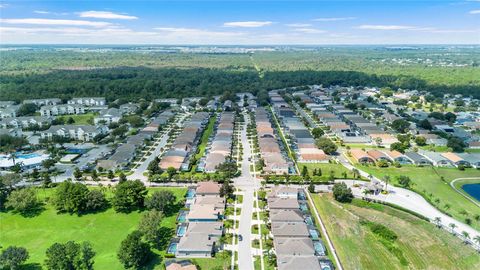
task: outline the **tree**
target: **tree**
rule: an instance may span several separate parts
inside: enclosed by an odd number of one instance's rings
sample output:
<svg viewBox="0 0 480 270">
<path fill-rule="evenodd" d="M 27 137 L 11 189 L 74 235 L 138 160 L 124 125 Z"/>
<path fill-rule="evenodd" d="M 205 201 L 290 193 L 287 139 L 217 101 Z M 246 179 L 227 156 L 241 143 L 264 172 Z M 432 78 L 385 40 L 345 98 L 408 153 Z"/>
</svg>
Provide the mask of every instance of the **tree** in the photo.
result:
<svg viewBox="0 0 480 270">
<path fill-rule="evenodd" d="M 324 135 L 324 131 L 320 128 L 316 127 L 317 128 L 313 128 L 311 132 L 314 138 L 317 139 Z"/>
<path fill-rule="evenodd" d="M 48 172 L 43 172 L 42 175 L 42 181 L 43 181 L 42 185 L 45 189 L 46 188 L 50 187 L 52 183 L 51 178 Z"/>
<path fill-rule="evenodd" d="M 81 179 L 82 175 L 82 173 L 78 167 L 75 167 L 73 174 L 76 180 L 79 181 Z"/>
<path fill-rule="evenodd" d="M 160 159 L 157 157 L 155 157 L 149 164 L 147 168 L 150 172 L 150 174 L 154 175 L 157 174 L 161 174 L 162 172 L 162 171 L 159 166 Z"/>
<path fill-rule="evenodd" d="M 66 244 L 56 243 L 49 247 L 46 252 L 46 257 L 45 264 L 48 270 L 89 270 L 93 269 L 95 253 L 91 246 L 90 242 L 83 242 L 80 244 L 73 241 L 68 241 Z"/>
<path fill-rule="evenodd" d="M 435 217 L 434 220 L 434 224 L 436 224 L 436 226 L 440 228 L 441 226 L 441 218 L 439 217 Z"/>
<path fill-rule="evenodd" d="M 29 254 L 27 250 L 23 247 L 10 246 L 5 249 L 5 251 L 4 249 L 0 255 L 0 268 L 5 269 L 15 270 L 20 268 L 21 265 L 29 258 Z"/>
<path fill-rule="evenodd" d="M 13 189 L 15 185 L 16 185 L 22 181 L 22 177 L 20 174 L 16 173 L 9 173 L 11 174 L 6 174 L 2 176 L 0 176 L 0 181 L 1 179 L 2 184 L 9 188 L 11 190 Z"/>
<path fill-rule="evenodd" d="M 149 260 L 151 253 L 150 249 L 148 244 L 142 241 L 142 233 L 139 231 L 134 231 L 127 236 L 127 238 L 122 241 L 117 256 L 120 261 L 126 269 L 139 269 L 145 265 Z"/>
<path fill-rule="evenodd" d="M 158 242 L 161 235 L 161 228 L 160 224 L 164 216 L 162 212 L 154 209 L 146 212 L 143 216 L 139 224 L 139 230 L 142 234 L 145 240 L 151 244 L 155 244 Z"/>
<path fill-rule="evenodd" d="M 232 161 L 227 161 L 223 163 L 222 163 L 217 166 L 217 171 L 221 173 L 225 176 L 225 178 L 229 179 L 234 177 L 238 170 L 238 166 L 237 166 L 236 162 Z"/>
<path fill-rule="evenodd" d="M 326 138 L 320 138 L 316 140 L 316 146 L 320 149 L 324 151 L 325 153 L 329 155 L 335 153 L 337 149 L 337 147 L 330 139 Z"/>
<path fill-rule="evenodd" d="M 333 195 L 336 200 L 340 202 L 351 202 L 353 198 L 353 195 L 351 189 L 347 187 L 347 185 L 343 182 L 339 183 L 335 183 L 332 190 L 333 190 Z"/>
<path fill-rule="evenodd" d="M 391 123 L 391 127 L 395 130 L 400 133 L 404 133 L 410 126 L 410 123 L 407 121 L 403 119 L 396 119 Z"/>
<path fill-rule="evenodd" d="M 167 172 L 169 179 L 170 181 L 175 174 L 176 174 L 177 170 L 173 167 L 169 167 L 167 168 Z"/>
<path fill-rule="evenodd" d="M 451 123 L 455 122 L 457 117 L 454 113 L 450 112 L 447 112 L 445 115 L 445 120 Z"/>
<path fill-rule="evenodd" d="M 447 142 L 447 146 L 453 150 L 453 152 L 463 152 L 465 147 L 467 146 L 463 140 L 457 137 L 453 136 L 449 138 Z"/>
<path fill-rule="evenodd" d="M 96 211 L 107 208 L 108 203 L 105 194 L 98 190 L 90 190 L 86 198 L 87 199 L 86 204 L 86 210 L 91 211 Z"/>
<path fill-rule="evenodd" d="M 426 138 L 422 136 L 419 136 L 415 137 L 415 142 L 418 146 L 422 146 L 426 145 Z"/>
<path fill-rule="evenodd" d="M 143 208 L 144 204 L 145 197 L 148 193 L 143 183 L 139 179 L 134 181 L 126 181 L 119 183 L 116 187 L 112 201 L 114 209 L 118 212 L 129 212 L 136 209 Z"/>
<path fill-rule="evenodd" d="M 69 117 L 66 122 L 66 123 L 70 125 L 75 123 L 75 119 L 74 121 L 73 117 Z"/>
<path fill-rule="evenodd" d="M 120 172 L 119 177 L 119 182 L 123 182 L 127 181 L 127 179 L 126 175 L 122 172 Z"/>
<path fill-rule="evenodd" d="M 87 210 L 87 197 L 89 193 L 88 188 L 84 184 L 80 183 L 73 183 L 70 181 L 65 181 L 57 187 L 53 201 L 53 203 L 57 211 L 62 212 L 75 213 L 79 214 Z"/>
<path fill-rule="evenodd" d="M 17 111 L 17 116 L 33 116 L 38 109 L 39 109 L 37 105 L 33 103 L 31 103 L 21 104 Z"/>
<path fill-rule="evenodd" d="M 172 209 L 176 202 L 176 198 L 172 191 L 168 190 L 161 190 L 159 191 L 155 191 L 151 196 L 146 199 L 145 205 L 148 209 L 152 209 L 163 212 L 164 213 L 169 213 L 173 210 Z"/>
<path fill-rule="evenodd" d="M 313 183 L 313 181 L 310 181 L 308 188 L 308 190 L 310 193 L 314 193 L 315 191 L 315 187 Z"/>
<path fill-rule="evenodd" d="M 461 232 L 463 233 L 461 233 L 464 239 L 464 242 L 467 243 L 468 243 L 468 241 L 470 238 L 470 236 L 468 232 L 464 231 Z"/>
<path fill-rule="evenodd" d="M 230 184 L 229 180 L 225 179 L 220 189 L 220 196 L 223 197 L 229 198 L 233 194 L 234 190 L 233 186 Z"/>
<path fill-rule="evenodd" d="M 304 179 L 308 174 L 308 169 L 305 165 L 302 167 L 302 171 L 301 174 Z"/>
<path fill-rule="evenodd" d="M 407 147 L 403 144 L 400 142 L 395 142 L 390 145 L 390 150 L 393 151 L 397 151 L 402 153 L 406 152 L 404 151 L 409 147 Z"/>
<path fill-rule="evenodd" d="M 432 130 L 433 128 L 433 127 L 430 122 L 426 119 L 425 119 L 418 122 L 418 127 L 429 130 Z"/>
<path fill-rule="evenodd" d="M 110 181 L 114 179 L 115 177 L 115 176 L 112 170 L 109 170 L 108 173 L 107 177 L 109 177 L 107 178 L 111 180 Z"/>
<path fill-rule="evenodd" d="M 54 159 L 47 159 L 43 161 L 42 162 L 42 166 L 49 171 L 55 164 L 56 163 Z"/>
<path fill-rule="evenodd" d="M 457 227 L 455 223 L 450 223 L 449 226 L 451 229 L 451 233 L 453 234 L 454 233 L 454 229 Z"/>
<path fill-rule="evenodd" d="M 33 188 L 21 188 L 23 189 L 18 189 L 11 192 L 8 197 L 6 203 L 6 207 L 11 208 L 16 212 L 23 214 L 27 214 L 28 212 L 33 211 L 37 208 L 38 204 L 38 200 L 37 199 L 36 194 Z"/>
<path fill-rule="evenodd" d="M 91 173 L 91 178 L 93 181 L 97 181 L 99 180 L 97 171 L 94 169 L 93 169 Z"/>
<path fill-rule="evenodd" d="M 400 175 L 397 179 L 399 184 L 403 187 L 405 188 L 409 188 L 410 186 L 411 180 L 408 176 Z"/>
</svg>

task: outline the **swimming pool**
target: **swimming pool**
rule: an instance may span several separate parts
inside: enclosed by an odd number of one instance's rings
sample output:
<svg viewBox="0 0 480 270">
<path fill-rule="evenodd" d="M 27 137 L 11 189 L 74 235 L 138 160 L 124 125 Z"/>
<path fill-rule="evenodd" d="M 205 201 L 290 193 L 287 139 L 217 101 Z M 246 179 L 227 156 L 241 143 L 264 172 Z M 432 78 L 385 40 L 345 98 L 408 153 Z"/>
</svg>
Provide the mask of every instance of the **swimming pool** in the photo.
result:
<svg viewBox="0 0 480 270">
<path fill-rule="evenodd" d="M 180 212 L 177 218 L 177 222 L 182 223 L 186 221 L 186 216 L 187 218 L 188 211 L 180 211 Z"/>
<path fill-rule="evenodd" d="M 194 198 L 196 194 L 196 193 L 195 189 L 188 189 L 186 197 L 188 199 Z"/>
<path fill-rule="evenodd" d="M 173 243 L 170 243 L 167 249 L 167 253 L 170 254 L 175 254 L 177 250 L 177 245 L 179 244 L 175 242 L 171 242 Z"/>
<path fill-rule="evenodd" d="M 319 239 L 319 235 L 317 231 L 314 229 L 309 229 L 310 235 L 311 236 L 313 240 L 315 240 Z"/>
<path fill-rule="evenodd" d="M 309 211 L 308 210 L 308 206 L 306 204 L 302 203 L 301 205 L 300 203 L 300 209 L 305 212 Z"/>
<path fill-rule="evenodd" d="M 314 246 L 316 253 L 320 256 L 324 256 L 326 255 L 326 251 L 324 246 L 321 242 L 317 241 L 313 241 Z"/>
<path fill-rule="evenodd" d="M 180 237 L 184 236 L 187 228 L 187 226 L 183 225 L 179 225 L 181 226 L 178 226 L 176 233 L 177 236 Z"/>
<path fill-rule="evenodd" d="M 312 218 L 309 216 L 305 219 L 305 222 L 309 225 L 314 225 Z"/>
<path fill-rule="evenodd" d="M 16 158 L 19 159 L 29 159 L 37 157 L 41 156 L 40 155 L 36 153 L 32 153 L 28 154 L 22 154 L 16 155 Z"/>
</svg>

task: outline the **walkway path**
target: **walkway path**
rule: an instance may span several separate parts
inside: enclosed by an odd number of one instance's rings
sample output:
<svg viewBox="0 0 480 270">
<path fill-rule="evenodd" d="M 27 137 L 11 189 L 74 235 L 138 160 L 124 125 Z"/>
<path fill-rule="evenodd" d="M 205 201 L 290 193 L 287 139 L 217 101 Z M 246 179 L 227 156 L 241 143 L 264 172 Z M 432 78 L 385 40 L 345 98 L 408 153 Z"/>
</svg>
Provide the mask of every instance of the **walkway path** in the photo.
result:
<svg viewBox="0 0 480 270">
<path fill-rule="evenodd" d="M 454 179 L 454 180 L 450 182 L 450 185 L 454 190 L 479 207 L 480 207 L 480 203 L 474 199 L 468 196 L 456 188 L 454 184 L 458 181 L 461 180 L 475 180 L 480 179 L 479 177 L 471 177 L 469 178 L 460 178 Z"/>
</svg>

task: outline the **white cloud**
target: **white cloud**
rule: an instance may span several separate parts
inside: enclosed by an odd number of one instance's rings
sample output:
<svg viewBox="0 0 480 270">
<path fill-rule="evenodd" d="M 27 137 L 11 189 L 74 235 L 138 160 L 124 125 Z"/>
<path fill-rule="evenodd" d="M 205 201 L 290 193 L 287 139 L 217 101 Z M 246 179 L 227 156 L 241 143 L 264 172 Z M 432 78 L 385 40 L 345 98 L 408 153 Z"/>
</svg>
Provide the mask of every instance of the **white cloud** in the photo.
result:
<svg viewBox="0 0 480 270">
<path fill-rule="evenodd" d="M 67 20 L 47 19 L 35 18 L 13 19 L 6 19 L 0 18 L 0 23 L 13 24 L 19 24 L 42 25 L 63 25 L 76 26 L 80 26 L 103 27 L 110 26 L 113 24 L 106 22 L 95 21 L 75 20 Z"/>
<path fill-rule="evenodd" d="M 48 14 L 51 12 L 40 10 L 35 10 L 34 13 L 39 14 Z"/>
<path fill-rule="evenodd" d="M 267 26 L 272 24 L 272 22 L 270 21 L 238 21 L 236 22 L 225 22 L 223 25 L 223 26 L 228 27 L 240 27 L 253 28 Z"/>
<path fill-rule="evenodd" d="M 308 34 L 317 34 L 324 33 L 327 31 L 311 28 L 295 28 L 294 31 L 303 33 Z"/>
<path fill-rule="evenodd" d="M 357 27 L 358 29 L 375 30 L 409 30 L 416 29 L 415 27 L 402 25 L 361 25 Z"/>
<path fill-rule="evenodd" d="M 313 25 L 306 23 L 293 23 L 291 24 L 285 24 L 286 26 L 291 27 L 309 27 Z"/>
<path fill-rule="evenodd" d="M 323 22 L 329 22 L 338 21 L 353 20 L 357 18 L 355 17 L 327 17 L 323 18 L 317 18 L 312 20 L 312 21 Z"/>
<path fill-rule="evenodd" d="M 87 18 L 91 18 L 110 19 L 116 19 L 131 20 L 138 19 L 138 17 L 134 16 L 127 15 L 121 14 L 105 11 L 86 11 L 82 12 L 79 12 L 79 17 Z"/>
<path fill-rule="evenodd" d="M 165 32 L 170 35 L 174 35 L 178 37 L 190 37 L 195 36 L 216 37 L 220 37 L 237 36 L 245 34 L 241 32 L 235 32 L 215 31 L 202 29 L 190 28 L 165 27 L 158 27 L 153 29 L 158 31 Z"/>
<path fill-rule="evenodd" d="M 471 14 L 480 14 L 480 10 L 472 10 L 468 13 Z"/>
</svg>

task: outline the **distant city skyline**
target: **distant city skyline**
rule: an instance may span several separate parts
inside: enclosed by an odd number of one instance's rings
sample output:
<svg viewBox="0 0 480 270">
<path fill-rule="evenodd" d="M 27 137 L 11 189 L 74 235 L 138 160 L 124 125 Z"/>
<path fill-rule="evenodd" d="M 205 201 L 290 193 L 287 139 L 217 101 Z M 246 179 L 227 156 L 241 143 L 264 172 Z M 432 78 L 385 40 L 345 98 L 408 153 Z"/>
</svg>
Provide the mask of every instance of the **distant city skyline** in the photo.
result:
<svg viewBox="0 0 480 270">
<path fill-rule="evenodd" d="M 480 44 L 480 0 L 437 1 L 248 1 L 67 1 L 18 0 L 14 1 L 0 1 L 0 44 L 161 44 L 196 45 L 294 45 L 413 44 Z"/>
</svg>

